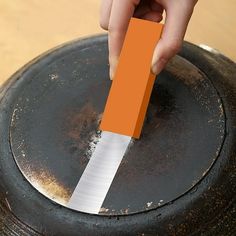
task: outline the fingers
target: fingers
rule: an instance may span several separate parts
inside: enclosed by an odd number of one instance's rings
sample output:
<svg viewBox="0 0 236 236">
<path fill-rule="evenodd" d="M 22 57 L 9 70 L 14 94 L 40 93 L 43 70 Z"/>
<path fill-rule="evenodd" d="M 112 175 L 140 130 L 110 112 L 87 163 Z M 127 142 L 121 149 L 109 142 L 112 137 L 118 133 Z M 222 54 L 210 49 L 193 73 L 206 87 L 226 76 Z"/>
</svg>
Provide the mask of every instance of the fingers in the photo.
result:
<svg viewBox="0 0 236 236">
<path fill-rule="evenodd" d="M 154 0 L 142 0 L 135 10 L 134 16 L 138 18 L 143 18 L 143 16 L 150 12 L 155 12 L 159 14 L 162 14 L 163 12 L 163 7 L 158 3 Z"/>
<path fill-rule="evenodd" d="M 141 1 L 140 3 L 135 10 L 134 15 L 135 17 L 140 18 L 147 20 L 158 22 L 159 22 L 162 20 L 163 8 L 161 5 L 154 1 L 153 0 L 149 1 L 145 0 L 147 1 Z"/>
<path fill-rule="evenodd" d="M 152 11 L 150 12 L 149 12 L 143 15 L 142 18 L 143 19 L 151 21 L 160 22 L 162 19 L 163 18 L 161 13 L 153 11 Z"/>
<path fill-rule="evenodd" d="M 137 0 L 113 0 L 113 1 L 111 9 L 110 17 L 108 29 L 109 35 L 108 41 L 109 45 L 109 53 L 110 73 L 110 77 L 112 80 L 116 68 L 118 59 L 122 46 L 124 39 L 128 26 L 130 19 L 133 16 L 135 8 L 139 3 L 141 1 Z"/>
<path fill-rule="evenodd" d="M 152 72 L 157 75 L 164 67 L 170 58 L 171 58 L 180 50 L 182 43 L 187 27 L 189 21 L 193 11 L 194 6 L 196 1 L 188 0 L 184 0 L 182 1 L 167 1 L 167 4 L 164 6 L 166 10 L 166 21 L 163 29 L 162 36 L 157 45 L 154 52 L 152 63 Z"/>
<path fill-rule="evenodd" d="M 100 15 L 100 23 L 101 27 L 108 30 L 109 34 L 108 40 L 109 48 L 110 78 L 113 78 L 119 56 L 130 19 L 133 15 L 136 17 L 158 22 L 162 20 L 163 7 L 166 11 L 167 17 L 161 38 L 154 51 L 152 63 L 152 69 L 153 73 L 158 74 L 164 67 L 170 58 L 172 57 L 180 50 L 187 26 L 191 16 L 195 3 L 196 5 L 197 0 L 181 0 L 177 1 L 161 0 L 113 0 L 102 0 Z"/>
<path fill-rule="evenodd" d="M 100 25 L 104 30 L 108 30 L 109 21 L 111 10 L 113 0 L 102 0 L 100 10 Z"/>
</svg>

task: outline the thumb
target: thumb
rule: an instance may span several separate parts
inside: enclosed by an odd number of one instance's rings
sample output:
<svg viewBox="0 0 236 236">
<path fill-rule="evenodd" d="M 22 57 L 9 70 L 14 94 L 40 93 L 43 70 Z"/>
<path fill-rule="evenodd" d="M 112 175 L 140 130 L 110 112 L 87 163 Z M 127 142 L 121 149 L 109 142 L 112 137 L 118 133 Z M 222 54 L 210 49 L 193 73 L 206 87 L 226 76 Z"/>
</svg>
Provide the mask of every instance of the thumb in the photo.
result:
<svg viewBox="0 0 236 236">
<path fill-rule="evenodd" d="M 185 1 L 183 0 L 181 5 L 179 1 L 170 1 L 165 8 L 166 12 L 166 19 L 161 38 L 158 43 L 154 51 L 152 62 L 152 72 L 155 74 L 159 74 L 164 67 L 167 63 L 181 48 L 183 40 L 187 27 L 187 26 L 192 14 L 194 6 L 196 1 L 189 0 Z"/>
</svg>

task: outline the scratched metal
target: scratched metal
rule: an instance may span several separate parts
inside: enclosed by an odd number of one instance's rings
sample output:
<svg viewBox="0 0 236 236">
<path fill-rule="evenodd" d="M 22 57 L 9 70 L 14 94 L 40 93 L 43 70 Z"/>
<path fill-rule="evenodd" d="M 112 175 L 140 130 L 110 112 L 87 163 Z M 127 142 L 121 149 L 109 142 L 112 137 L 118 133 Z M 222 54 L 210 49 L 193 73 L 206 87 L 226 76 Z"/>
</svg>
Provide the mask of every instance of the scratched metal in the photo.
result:
<svg viewBox="0 0 236 236">
<path fill-rule="evenodd" d="M 177 198 L 194 186 L 207 172 L 217 158 L 224 135 L 224 120 L 222 104 L 216 90 L 208 78 L 192 64 L 180 57 L 176 57 L 159 77 L 154 86 L 141 138 L 133 143 L 122 161 L 101 209 L 100 214 L 128 214 L 153 209 Z M 11 144 L 15 159 L 21 171 L 28 181 L 40 192 L 54 201 L 65 206 L 77 184 L 99 139 L 98 125 L 101 118 L 109 88 L 111 83 L 108 78 L 107 58 L 99 46 L 84 50 L 79 53 L 76 51 L 50 61 L 47 66 L 43 68 L 33 77 L 26 78 L 14 104 L 10 130 Z"/>
</svg>

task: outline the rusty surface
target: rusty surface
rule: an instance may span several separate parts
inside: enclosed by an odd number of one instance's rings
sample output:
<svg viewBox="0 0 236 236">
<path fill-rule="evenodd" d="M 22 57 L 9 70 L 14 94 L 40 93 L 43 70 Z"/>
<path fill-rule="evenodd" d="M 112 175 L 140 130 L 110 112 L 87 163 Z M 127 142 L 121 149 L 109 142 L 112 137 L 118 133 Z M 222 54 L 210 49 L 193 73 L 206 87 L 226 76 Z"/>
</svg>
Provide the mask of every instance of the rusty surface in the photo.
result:
<svg viewBox="0 0 236 236">
<path fill-rule="evenodd" d="M 72 193 L 72 191 L 64 186 L 62 183 L 59 183 L 55 176 L 54 177 L 51 173 L 47 172 L 47 169 L 41 169 L 35 170 L 35 168 L 32 170 L 28 169 L 28 173 L 26 169 L 25 170 L 24 175 L 28 178 L 30 182 L 39 192 L 53 200 L 56 198 L 57 201 L 64 205 L 66 205 Z"/>
<path fill-rule="evenodd" d="M 163 205 L 181 196 L 191 188 L 206 174 L 218 155 L 224 136 L 224 116 L 220 99 L 215 89 L 205 75 L 190 63 L 181 57 L 176 57 L 159 77 L 155 83 L 142 134 L 140 140 L 134 140 L 123 160 L 105 200 L 100 214 L 117 214 L 124 215 L 154 209 Z M 65 206 L 86 166 L 100 136 L 98 128 L 111 82 L 104 76 L 98 78 L 90 68 L 91 64 L 99 68 L 101 64 L 93 58 L 84 60 L 80 58 L 69 65 L 70 55 L 55 61 L 41 71 L 31 82 L 26 84 L 16 101 L 13 109 L 10 134 L 12 149 L 16 161 L 23 174 L 34 187 L 43 194 L 54 201 Z"/>
<path fill-rule="evenodd" d="M 65 151 L 69 151 L 72 154 L 80 156 L 79 160 L 81 168 L 84 168 L 88 162 L 89 159 L 96 145 L 99 140 L 100 135 L 100 131 L 98 129 L 102 114 L 98 114 L 95 109 L 91 103 L 86 103 L 80 110 L 78 109 L 65 111 L 64 117 L 65 123 L 61 130 L 64 136 L 71 141 L 70 145 L 62 145 L 65 149 Z M 83 149 L 83 152 L 78 151 Z M 65 144 L 65 140 L 64 141 Z"/>
<path fill-rule="evenodd" d="M 236 115 L 235 111 L 236 89 L 235 77 L 236 69 L 234 64 L 222 56 L 213 54 L 186 43 L 179 56 L 175 58 L 157 80 L 153 92 L 141 140 L 133 142 L 122 163 L 99 215 L 82 214 L 62 206 L 75 186 L 89 158 L 91 152 L 100 136 L 96 131 L 102 113 L 109 88 L 107 56 L 107 42 L 105 37 L 98 37 L 87 40 L 72 43 L 52 51 L 44 57 L 37 59 L 17 73 L 5 86 L 0 95 L 0 129 L 1 133 L 0 152 L 0 189 L 3 194 L 0 198 L 0 232 L 9 235 L 33 235 L 38 231 L 42 235 L 87 235 L 225 235 L 234 235 L 235 230 L 236 154 Z M 42 195 L 36 190 L 38 182 L 46 190 Z M 35 176 L 35 184 L 30 179 L 30 175 Z M 56 185 L 54 190 L 49 184 Z"/>
</svg>

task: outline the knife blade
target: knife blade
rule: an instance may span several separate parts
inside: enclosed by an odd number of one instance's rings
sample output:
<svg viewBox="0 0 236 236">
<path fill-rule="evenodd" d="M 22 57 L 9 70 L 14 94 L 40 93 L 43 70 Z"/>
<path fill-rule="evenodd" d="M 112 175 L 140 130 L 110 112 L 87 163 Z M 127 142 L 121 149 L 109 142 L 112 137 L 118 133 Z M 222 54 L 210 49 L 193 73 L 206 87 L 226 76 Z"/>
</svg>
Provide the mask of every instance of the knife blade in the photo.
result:
<svg viewBox="0 0 236 236">
<path fill-rule="evenodd" d="M 110 132 L 105 131 L 101 133 L 101 138 L 96 147 L 72 195 L 68 203 L 68 207 L 82 212 L 98 214 L 104 200 L 123 157 L 131 140 L 131 137 Z"/>
</svg>

